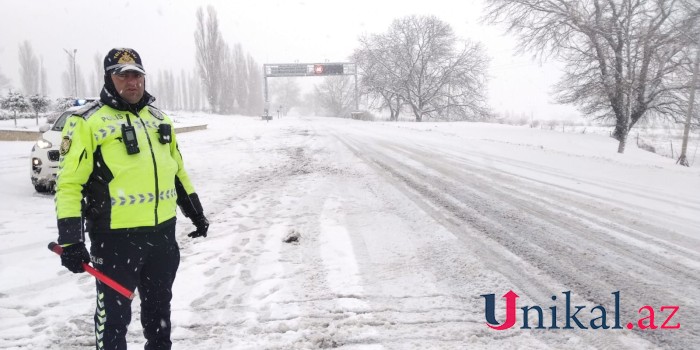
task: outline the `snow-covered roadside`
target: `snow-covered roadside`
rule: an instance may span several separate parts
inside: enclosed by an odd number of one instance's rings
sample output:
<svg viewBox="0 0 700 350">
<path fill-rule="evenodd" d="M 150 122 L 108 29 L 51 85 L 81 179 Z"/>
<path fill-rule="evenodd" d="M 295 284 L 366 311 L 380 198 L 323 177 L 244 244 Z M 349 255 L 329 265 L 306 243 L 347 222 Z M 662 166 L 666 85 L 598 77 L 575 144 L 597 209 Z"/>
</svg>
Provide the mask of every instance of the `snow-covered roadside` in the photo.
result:
<svg viewBox="0 0 700 350">
<path fill-rule="evenodd" d="M 12 130 L 38 131 L 41 126 L 47 124 L 47 116 L 43 115 L 38 118 L 19 118 L 16 122 L 16 127 L 14 119 L 0 120 L 0 130 L 7 130 L 14 131 Z M 206 124 L 207 119 L 204 117 L 193 115 L 189 113 L 186 113 L 182 121 L 179 116 L 182 113 L 176 112 L 168 115 L 173 119 L 174 124 L 179 127 L 184 126 L 197 125 Z M 51 112 L 58 115 L 55 116 L 62 114 L 57 112 Z"/>
<path fill-rule="evenodd" d="M 427 176 L 448 184 L 464 170 L 463 189 L 499 194 L 498 189 L 527 204 L 536 196 L 549 212 L 557 207 L 584 219 L 563 217 L 566 223 L 607 221 L 615 224 L 638 208 L 640 213 L 638 230 L 648 238 L 627 240 L 627 230 L 610 229 L 608 243 L 630 242 L 635 250 L 650 250 L 655 257 L 654 247 L 679 247 L 688 251 L 668 252 L 694 276 L 698 275 L 698 207 L 700 171 L 673 166 L 671 161 L 631 149 L 623 156 L 616 155 L 608 139 L 583 139 L 555 133 L 531 134 L 529 129 L 470 124 L 365 123 L 345 120 L 310 118 L 285 118 L 267 123 L 256 118 L 182 115 L 177 117 L 194 122 L 206 120 L 209 129 L 178 136 L 186 164 L 212 224 L 209 237 L 199 241 L 185 237 L 192 228 L 182 216 L 178 230 L 183 257 L 174 289 L 173 317 L 175 349 L 307 349 L 337 347 L 349 349 L 596 348 L 610 345 L 623 348 L 654 348 L 662 345 L 635 332 L 551 331 L 493 331 L 485 326 L 483 293 L 502 294 L 529 279 L 548 290 L 561 291 L 570 288 L 584 299 L 588 291 L 584 285 L 568 285 L 568 281 L 528 260 L 528 251 L 501 245 L 500 237 L 484 238 L 477 232 L 463 236 L 462 221 L 450 221 L 444 201 L 460 203 L 461 189 L 442 188 L 438 181 L 426 184 L 437 188 L 440 202 L 425 197 L 420 188 L 408 188 L 401 178 Z M 92 339 L 93 283 L 90 278 L 66 273 L 44 246 L 56 237 L 52 197 L 34 194 L 28 176 L 30 142 L 0 143 L 0 183 L 13 185 L 0 188 L 0 234 L 4 245 L 0 252 L 0 349 L 89 349 Z M 511 254 L 515 263 L 504 273 L 493 266 L 488 252 Z M 137 303 L 129 334 L 130 347 L 138 348 L 142 344 Z M 585 206 L 592 198 L 606 207 L 619 208 L 618 214 L 607 214 Z M 298 244 L 283 243 L 282 238 L 292 229 L 302 234 Z M 685 319 L 677 337 L 689 337 L 695 326 Z M 681 304 L 685 310 L 697 310 L 697 302 L 690 300 L 665 300 Z M 628 257 L 611 248 L 608 262 Z M 522 295 L 523 304 L 541 300 L 539 295 Z M 554 258 L 579 252 L 547 251 Z M 583 276 L 592 286 L 602 276 Z M 671 292 L 683 286 L 654 287 Z M 605 250 L 595 239 L 586 244 Z M 597 238 L 598 229 L 591 228 L 591 239 Z M 564 232 L 557 239 L 575 239 Z"/>
</svg>

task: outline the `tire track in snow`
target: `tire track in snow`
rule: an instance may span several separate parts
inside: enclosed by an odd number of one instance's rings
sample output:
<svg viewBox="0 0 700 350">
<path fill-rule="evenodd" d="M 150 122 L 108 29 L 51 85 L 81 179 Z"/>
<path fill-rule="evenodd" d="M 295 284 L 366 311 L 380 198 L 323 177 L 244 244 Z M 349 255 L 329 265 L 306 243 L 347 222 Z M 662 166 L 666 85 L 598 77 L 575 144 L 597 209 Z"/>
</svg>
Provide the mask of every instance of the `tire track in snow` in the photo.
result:
<svg viewBox="0 0 700 350">
<path fill-rule="evenodd" d="M 531 210 L 524 215 L 516 211 L 504 212 L 505 203 L 520 210 L 538 206 L 537 200 L 518 202 L 514 196 L 484 189 L 484 182 L 468 181 L 469 173 L 452 168 L 447 171 L 434 163 L 442 158 L 435 155 L 423 156 L 409 146 L 409 152 L 423 164 L 423 169 L 406 163 L 405 156 L 397 157 L 387 150 L 377 151 L 375 143 L 364 141 L 360 152 L 358 146 L 349 145 L 358 155 L 410 189 L 405 190 L 414 200 L 427 202 L 438 209 L 437 218 L 464 236 L 464 225 L 473 227 L 537 269 L 546 271 L 548 275 L 573 289 L 574 293 L 578 293 L 596 302 L 606 303 L 601 296 L 610 291 L 597 291 L 598 287 L 613 286 L 621 281 L 630 280 L 629 275 L 623 275 L 625 268 L 624 264 L 614 271 L 609 271 L 613 277 L 607 279 L 608 283 L 601 283 L 599 270 L 607 269 L 581 253 L 577 244 L 589 247 L 605 249 L 605 241 L 589 243 L 587 238 L 582 238 L 576 243 L 562 245 L 547 238 L 541 233 L 531 229 L 522 233 L 528 236 L 524 238 L 510 232 L 524 231 L 522 227 L 533 225 L 556 238 L 563 226 L 573 226 L 579 229 L 567 229 L 577 233 L 569 234 L 568 239 L 589 235 L 590 230 L 576 221 L 560 220 L 557 215 L 539 207 L 537 212 Z M 560 291 L 551 290 L 546 282 L 534 283 L 518 274 L 531 277 L 532 273 L 523 272 L 517 265 L 499 270 L 522 287 L 532 289 L 528 293 L 536 292 L 541 300 Z M 666 285 L 652 287 L 659 293 L 647 293 L 647 284 L 635 282 L 632 293 L 641 293 L 631 297 L 642 305 L 652 301 L 662 306 Z M 678 345 L 689 344 L 689 340 L 679 338 L 668 332 L 650 334 L 646 335 L 659 345 L 671 341 Z M 646 257 L 635 248 L 629 254 L 618 248 L 611 252 L 636 264 L 643 263 Z M 481 243 L 479 249 L 486 248 L 487 252 L 498 254 L 502 258 L 494 260 L 494 267 L 498 261 L 509 259 L 508 254 Z M 672 269 L 673 275 L 670 279 L 677 283 L 684 280 L 682 271 Z M 669 268 L 669 264 L 657 261 L 656 270 L 662 267 Z M 463 183 L 464 189 L 456 189 L 455 184 Z M 695 322 L 691 318 L 685 320 L 687 325 Z M 665 276 L 662 272 L 656 271 L 655 276 Z M 577 258 L 566 257 L 567 251 Z M 692 312 L 693 304 L 685 308 Z M 471 245 L 475 241 L 469 237 L 468 241 Z M 446 216 L 439 211 L 446 211 L 450 214 Z M 445 178 L 459 181 L 444 181 Z M 681 294 L 690 290 L 681 290 Z M 545 219 L 545 226 L 540 222 Z M 469 169 L 474 172 L 482 170 Z M 554 257 L 547 256 L 556 253 Z"/>
</svg>

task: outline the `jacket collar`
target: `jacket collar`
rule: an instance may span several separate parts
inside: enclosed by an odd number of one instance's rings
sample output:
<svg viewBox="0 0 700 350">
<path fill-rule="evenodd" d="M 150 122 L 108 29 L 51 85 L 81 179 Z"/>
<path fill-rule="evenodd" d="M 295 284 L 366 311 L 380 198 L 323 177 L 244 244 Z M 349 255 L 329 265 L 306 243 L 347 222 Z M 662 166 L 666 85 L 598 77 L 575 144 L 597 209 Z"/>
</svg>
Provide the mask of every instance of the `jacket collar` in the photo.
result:
<svg viewBox="0 0 700 350">
<path fill-rule="evenodd" d="M 100 93 L 100 101 L 105 104 L 115 109 L 123 111 L 128 111 L 136 113 L 146 106 L 153 103 L 156 99 L 146 91 L 144 91 L 144 94 L 140 101 L 135 104 L 130 104 L 124 100 L 116 93 L 111 89 L 105 85 L 102 89 Z"/>
</svg>

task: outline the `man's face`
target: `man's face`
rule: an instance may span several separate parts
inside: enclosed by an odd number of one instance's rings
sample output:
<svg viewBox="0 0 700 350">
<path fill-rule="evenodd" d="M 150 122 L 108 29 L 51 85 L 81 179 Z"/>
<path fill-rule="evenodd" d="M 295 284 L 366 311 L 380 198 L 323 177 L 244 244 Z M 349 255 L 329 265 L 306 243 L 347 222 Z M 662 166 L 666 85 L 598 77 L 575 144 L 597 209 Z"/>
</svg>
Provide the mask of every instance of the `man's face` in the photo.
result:
<svg viewBox="0 0 700 350">
<path fill-rule="evenodd" d="M 145 78 L 143 74 L 133 71 L 127 71 L 116 74 L 111 74 L 111 77 L 117 92 L 124 100 L 130 104 L 134 104 L 140 101 L 144 94 L 145 90 Z"/>
</svg>

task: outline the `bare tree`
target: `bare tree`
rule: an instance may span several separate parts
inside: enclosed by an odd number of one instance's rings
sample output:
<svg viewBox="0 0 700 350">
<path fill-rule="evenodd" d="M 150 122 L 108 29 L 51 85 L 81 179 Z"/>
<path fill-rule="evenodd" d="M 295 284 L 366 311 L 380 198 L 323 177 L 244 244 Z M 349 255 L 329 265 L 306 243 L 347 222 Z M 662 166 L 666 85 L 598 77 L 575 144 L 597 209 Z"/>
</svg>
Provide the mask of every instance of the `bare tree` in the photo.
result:
<svg viewBox="0 0 700 350">
<path fill-rule="evenodd" d="M 310 91 L 306 92 L 302 92 L 302 94 L 300 97 L 300 103 L 296 108 L 298 113 L 304 115 L 309 115 L 307 116 L 315 115 L 314 110 L 315 100 L 319 97 L 315 93 L 315 91 Z"/>
<path fill-rule="evenodd" d="M 76 82 L 77 86 L 77 94 L 76 98 L 77 97 L 83 96 L 81 97 L 96 96 L 94 95 L 100 91 L 87 93 L 87 87 L 85 77 L 82 70 L 81 70 L 79 65 L 76 65 L 76 72 L 77 78 Z"/>
<path fill-rule="evenodd" d="M 189 78 L 188 77 L 185 70 L 181 68 L 180 75 L 180 85 L 179 87 L 182 104 L 182 109 L 192 111 L 191 104 L 191 99 L 189 95 L 190 93 L 188 87 Z"/>
<path fill-rule="evenodd" d="M 63 92 L 64 96 L 66 96 L 77 97 L 77 92 L 74 96 L 74 88 L 78 88 L 74 86 L 74 75 L 73 62 L 71 58 L 72 57 L 68 57 L 67 62 L 67 67 L 65 71 L 61 75 Z"/>
<path fill-rule="evenodd" d="M 91 82 L 89 86 L 91 94 L 97 95 L 99 94 L 104 83 L 104 70 L 103 59 L 99 53 L 95 53 L 93 56 L 93 71 L 91 76 L 90 81 Z"/>
<path fill-rule="evenodd" d="M 686 101 L 686 109 L 684 125 L 684 130 L 680 155 L 676 163 L 685 166 L 690 166 L 687 156 L 688 145 L 691 128 L 694 122 L 696 127 L 700 127 L 700 113 L 698 113 L 698 99 L 696 99 L 696 92 L 700 87 L 700 14 L 700 3 L 695 1 L 686 0 L 682 2 L 682 6 L 687 12 L 689 18 L 695 18 L 696 20 L 691 22 L 694 26 L 687 28 L 689 29 L 682 38 L 687 39 L 688 46 L 694 48 L 695 54 L 692 65 L 692 69 L 684 75 L 690 77 L 690 83 L 688 88 L 687 99 L 681 98 Z"/>
<path fill-rule="evenodd" d="M 330 77 L 325 77 L 324 82 L 316 86 L 315 90 L 319 98 L 319 103 L 324 110 L 332 116 L 337 117 L 349 117 L 351 112 L 354 108 L 354 88 L 353 84 L 349 78 L 345 76 L 328 76 Z"/>
<path fill-rule="evenodd" d="M 244 114 L 248 112 L 249 96 L 248 86 L 250 78 L 250 75 L 248 69 L 248 65 L 246 61 L 246 55 L 241 45 L 240 44 L 236 44 L 233 49 L 233 57 L 235 70 L 234 71 L 234 80 L 231 87 L 235 92 L 236 99 L 238 107 L 238 112 Z"/>
<path fill-rule="evenodd" d="M 10 86 L 10 82 L 9 78 L 8 78 L 0 72 L 0 90 L 6 87 Z"/>
<path fill-rule="evenodd" d="M 190 102 L 191 110 L 196 111 L 202 110 L 202 102 L 204 98 L 202 95 L 202 86 L 203 82 L 198 76 L 197 71 L 194 71 L 190 78 L 189 82 Z"/>
<path fill-rule="evenodd" d="M 166 92 L 170 101 L 170 109 L 178 109 L 177 95 L 175 87 L 176 86 L 175 77 L 171 70 L 166 70 L 163 75 L 166 77 L 165 82 Z"/>
<path fill-rule="evenodd" d="M 74 70 L 72 58 L 68 56 L 66 70 L 62 74 L 62 82 L 63 92 L 65 96 L 71 96 L 77 98 L 82 95 L 89 95 L 95 94 L 99 93 L 99 90 L 91 93 L 90 94 L 86 94 L 86 85 L 84 77 L 80 67 L 77 63 Z M 73 96 L 74 88 L 76 89 L 75 94 L 77 95 Z"/>
<path fill-rule="evenodd" d="M 314 92 L 307 92 L 302 95 L 301 99 L 301 103 L 298 108 L 301 113 L 315 116 L 319 115 L 320 109 L 319 103 L 320 97 Z"/>
<path fill-rule="evenodd" d="M 231 114 L 235 111 L 237 99 L 236 88 L 237 83 L 236 76 L 235 54 L 234 49 L 229 49 L 228 45 L 226 45 L 222 56 L 220 95 L 220 112 Z"/>
<path fill-rule="evenodd" d="M 247 105 L 244 110 L 250 115 L 254 115 L 261 112 L 264 108 L 263 93 L 263 77 L 261 67 L 248 52 L 246 59 L 248 75 L 248 78 L 246 86 L 248 87 L 248 94 Z"/>
<path fill-rule="evenodd" d="M 35 94 L 39 92 L 39 84 L 40 72 L 39 61 L 34 53 L 31 45 L 28 41 L 24 41 L 19 46 L 19 52 L 20 74 L 23 92 L 27 95 Z"/>
<path fill-rule="evenodd" d="M 178 88 L 175 75 L 169 70 L 159 70 L 158 73 L 157 78 L 154 77 L 152 82 L 154 86 L 154 93 L 158 96 L 159 106 L 164 109 L 171 110 L 175 110 L 180 109 L 178 93 L 179 88 Z"/>
<path fill-rule="evenodd" d="M 361 80 L 369 86 L 369 90 L 382 96 L 385 106 L 390 108 L 393 114 L 399 113 L 401 103 L 406 103 L 412 111 L 417 122 L 425 118 L 470 119 L 480 119 L 489 114 L 486 104 L 486 70 L 488 61 L 480 44 L 457 38 L 450 25 L 434 16 L 408 16 L 394 21 L 386 34 L 361 39 L 361 47 L 354 55 L 362 63 L 360 68 L 365 73 Z"/>
<path fill-rule="evenodd" d="M 360 85 L 361 93 L 370 98 L 370 107 L 376 107 L 380 109 L 388 108 L 390 112 L 390 120 L 397 121 L 403 104 L 403 99 L 401 95 L 402 76 L 397 75 L 400 57 L 393 55 L 391 49 L 392 45 L 384 35 L 376 35 L 364 36 L 359 39 L 361 47 L 354 52 L 353 59 L 360 70 Z"/>
<path fill-rule="evenodd" d="M 677 162 L 678 163 L 684 166 L 690 166 L 686 154 L 687 150 L 689 134 L 691 122 L 693 115 L 693 111 L 695 96 L 696 88 L 700 73 L 699 74 L 700 66 L 700 48 L 698 48 L 694 64 L 690 94 L 689 98 L 687 116 L 684 132 L 681 150 L 681 153 Z"/>
<path fill-rule="evenodd" d="M 301 88 L 296 79 L 287 77 L 285 78 L 279 78 L 272 81 L 270 90 L 273 92 L 271 97 L 272 105 L 281 106 L 281 112 L 284 117 L 291 109 L 299 105 L 300 101 Z"/>
<path fill-rule="evenodd" d="M 64 97 L 65 96 L 73 96 L 73 79 L 71 78 L 72 74 L 68 71 L 64 71 L 61 76 L 62 88 Z M 72 71 L 72 66 L 71 69 Z"/>
<path fill-rule="evenodd" d="M 166 86 L 165 82 L 166 78 L 163 70 L 158 70 L 157 75 L 153 73 L 149 83 L 153 85 L 151 92 L 157 96 L 159 107 L 166 110 L 170 109 L 170 100 L 168 95 L 166 91 Z"/>
<path fill-rule="evenodd" d="M 207 99 L 210 107 L 213 112 L 218 112 L 220 108 L 219 104 L 221 89 L 221 78 L 223 62 L 223 58 L 227 51 L 226 46 L 222 38 L 219 27 L 216 10 L 211 6 L 207 6 L 207 18 L 205 18 L 203 9 L 201 7 L 196 11 L 197 27 L 195 34 L 196 54 L 197 67 L 204 86 Z"/>
<path fill-rule="evenodd" d="M 164 91 L 163 82 L 163 74 L 162 70 L 159 70 L 157 75 L 152 73 L 148 77 L 146 82 L 149 87 L 149 92 L 155 96 L 156 96 L 158 102 L 158 106 L 163 109 L 168 109 L 166 99 L 163 95 L 163 89 Z"/>
<path fill-rule="evenodd" d="M 687 11 L 679 11 L 677 0 L 602 0 L 580 1 L 558 0 L 488 0 L 486 20 L 495 23 L 504 22 L 508 24 L 508 31 L 518 35 L 521 51 L 533 51 L 543 56 L 553 56 L 566 62 L 564 77 L 556 86 L 558 102 L 578 104 L 586 115 L 615 119 L 614 137 L 619 140 L 618 153 L 624 152 L 629 131 L 643 118 L 651 114 L 669 114 L 679 110 L 679 101 L 675 96 L 676 92 L 686 89 L 686 84 L 677 84 L 675 75 L 683 64 L 682 59 L 684 45 L 680 35 L 696 18 L 689 17 Z"/>
<path fill-rule="evenodd" d="M 49 89 L 47 79 L 47 74 L 45 69 L 43 65 L 43 56 L 40 60 L 40 67 L 39 88 L 39 94 L 43 96 L 47 96 L 49 93 Z"/>
<path fill-rule="evenodd" d="M 171 71 L 172 82 L 173 86 L 172 87 L 175 100 L 175 109 L 178 110 L 184 110 L 184 97 L 180 88 L 181 86 L 181 79 L 178 75 Z"/>
<path fill-rule="evenodd" d="M 178 77 L 174 74 L 172 70 L 167 70 L 169 79 L 168 82 L 168 88 L 170 92 L 172 100 L 172 104 L 171 109 L 174 110 L 181 110 L 180 96 L 179 92 L 179 88 Z"/>
</svg>

